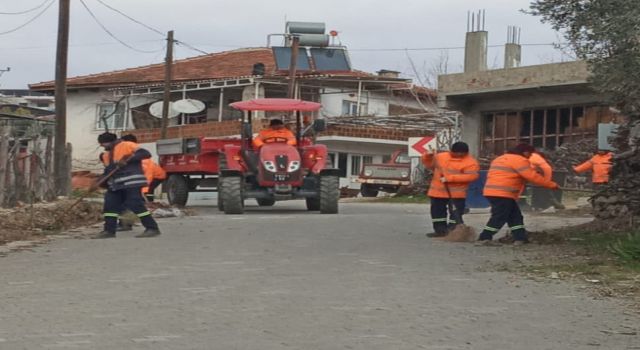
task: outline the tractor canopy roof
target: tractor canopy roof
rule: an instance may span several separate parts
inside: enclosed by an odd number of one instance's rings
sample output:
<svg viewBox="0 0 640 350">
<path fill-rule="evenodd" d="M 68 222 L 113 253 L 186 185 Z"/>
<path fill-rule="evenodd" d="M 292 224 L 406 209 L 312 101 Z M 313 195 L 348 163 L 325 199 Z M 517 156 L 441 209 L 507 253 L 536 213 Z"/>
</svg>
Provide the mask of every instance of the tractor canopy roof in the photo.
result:
<svg viewBox="0 0 640 350">
<path fill-rule="evenodd" d="M 235 109 L 246 111 L 279 111 L 284 112 L 293 111 L 310 112 L 319 110 L 321 107 L 320 103 L 293 99 L 277 98 L 263 98 L 237 102 L 230 104 Z"/>
</svg>

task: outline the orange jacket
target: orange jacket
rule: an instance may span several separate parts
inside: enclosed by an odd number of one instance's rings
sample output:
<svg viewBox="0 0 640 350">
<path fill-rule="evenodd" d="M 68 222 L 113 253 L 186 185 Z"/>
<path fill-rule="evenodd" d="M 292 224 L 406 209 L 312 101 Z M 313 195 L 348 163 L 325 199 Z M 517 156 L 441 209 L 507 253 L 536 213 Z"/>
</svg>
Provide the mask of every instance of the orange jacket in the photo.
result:
<svg viewBox="0 0 640 350">
<path fill-rule="evenodd" d="M 431 197 L 440 198 L 466 198 L 466 193 L 470 183 L 478 179 L 480 167 L 477 161 L 469 155 L 462 158 L 453 158 L 450 152 L 443 152 L 435 155 L 427 153 L 422 155 L 422 161 L 425 167 L 433 170 L 433 177 L 427 195 Z M 445 177 L 451 195 L 450 196 L 440 178 Z"/>
<path fill-rule="evenodd" d="M 142 169 L 148 184 L 150 184 L 155 179 L 159 180 L 163 180 L 167 177 L 166 173 L 163 168 L 156 163 L 151 159 L 146 159 L 141 162 L 142 166 Z M 148 193 L 149 187 L 147 186 L 142 188 L 142 193 Z"/>
<path fill-rule="evenodd" d="M 608 152 L 607 154 L 603 155 L 596 154 L 589 160 L 581 164 L 574 167 L 574 171 L 578 173 L 582 173 L 590 170 L 593 172 L 592 177 L 592 182 L 597 184 L 606 183 L 609 181 L 609 175 L 612 165 L 612 153 Z"/>
<path fill-rule="evenodd" d="M 487 197 L 498 197 L 518 199 L 521 191 L 527 181 L 528 181 L 540 186 L 553 189 L 557 188 L 557 184 L 553 181 L 547 180 L 532 169 L 529 160 L 521 155 L 513 154 L 505 154 L 497 158 L 491 163 L 483 193 Z"/>
<path fill-rule="evenodd" d="M 542 175 L 546 180 L 551 181 L 553 172 L 551 165 L 538 153 L 532 153 L 529 159 L 531 166 L 537 173 Z"/>
<path fill-rule="evenodd" d="M 270 129 L 261 130 L 258 135 L 258 136 L 253 139 L 253 143 L 254 147 L 258 148 L 262 146 L 268 139 L 273 138 L 278 138 L 285 139 L 287 144 L 292 145 L 296 145 L 296 140 L 295 136 L 292 131 L 286 128 L 276 130 L 268 128 Z M 274 142 L 273 140 L 268 142 Z"/>
<path fill-rule="evenodd" d="M 136 143 L 128 141 L 120 141 L 113 150 L 101 153 L 100 158 L 105 166 L 109 166 L 112 160 L 115 163 L 126 157 L 132 156 L 139 147 L 140 146 Z M 113 154 L 113 159 L 110 159 L 112 152 Z"/>
</svg>

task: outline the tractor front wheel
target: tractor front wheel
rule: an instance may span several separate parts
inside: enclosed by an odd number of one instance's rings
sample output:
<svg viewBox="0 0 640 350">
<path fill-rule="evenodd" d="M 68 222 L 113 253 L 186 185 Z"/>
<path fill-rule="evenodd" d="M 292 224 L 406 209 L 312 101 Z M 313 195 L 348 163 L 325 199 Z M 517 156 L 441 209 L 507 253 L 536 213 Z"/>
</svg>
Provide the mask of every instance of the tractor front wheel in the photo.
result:
<svg viewBox="0 0 640 350">
<path fill-rule="evenodd" d="M 323 214 L 334 214 L 338 213 L 338 204 L 340 196 L 339 185 L 339 178 L 336 176 L 320 176 L 320 212 Z"/>
<path fill-rule="evenodd" d="M 189 190 L 187 181 L 185 177 L 181 175 L 171 174 L 165 183 L 166 185 L 166 190 L 169 204 L 181 207 L 185 206 L 187 202 L 188 198 Z"/>
<path fill-rule="evenodd" d="M 222 177 L 219 177 L 218 181 L 217 190 L 217 207 L 219 211 L 224 211 L 224 207 L 222 199 L 221 190 Z"/>
<path fill-rule="evenodd" d="M 221 196 L 223 211 L 227 214 L 243 214 L 244 210 L 244 203 L 242 187 L 243 183 L 241 177 L 225 177 L 220 185 L 219 196 Z"/>
<path fill-rule="evenodd" d="M 320 200 L 318 197 L 314 197 L 312 198 L 306 198 L 306 204 L 307 210 L 312 211 L 316 211 L 320 210 Z"/>
</svg>

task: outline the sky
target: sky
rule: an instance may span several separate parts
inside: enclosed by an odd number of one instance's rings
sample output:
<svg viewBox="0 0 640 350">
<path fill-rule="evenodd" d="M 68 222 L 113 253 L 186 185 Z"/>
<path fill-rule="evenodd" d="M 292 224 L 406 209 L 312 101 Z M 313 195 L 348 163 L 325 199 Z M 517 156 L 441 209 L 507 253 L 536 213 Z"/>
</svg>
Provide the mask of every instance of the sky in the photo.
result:
<svg viewBox="0 0 640 350">
<path fill-rule="evenodd" d="M 267 34 L 284 32 L 285 20 L 324 22 L 328 30 L 338 30 L 340 43 L 348 47 L 353 68 L 371 72 L 382 69 L 399 70 L 403 77 L 412 78 L 418 83 L 428 84 L 436 65 L 447 57 L 447 73 L 462 71 L 464 53 L 463 49 L 468 11 L 486 10 L 485 28 L 489 33 L 489 45 L 488 62 L 490 68 L 502 68 L 507 28 L 511 24 L 520 27 L 523 54 L 522 65 L 557 62 L 571 59 L 551 45 L 529 45 L 559 43 L 562 39 L 549 25 L 540 23 L 540 19 L 520 12 L 528 7 L 530 0 L 326 0 L 322 1 L 288 0 L 82 0 L 109 32 L 133 49 L 119 43 L 99 26 L 79 0 L 71 0 L 70 42 L 68 76 L 91 74 L 162 62 L 164 58 L 165 45 L 164 36 L 140 25 L 105 7 L 100 1 L 161 32 L 175 30 L 175 38 L 201 51 L 178 45 L 175 50 L 176 58 L 192 57 L 207 52 L 218 52 L 237 48 L 266 46 Z M 54 79 L 58 0 L 0 0 L 0 69 L 11 68 L 0 77 L 0 89 L 27 88 L 28 84 Z M 50 7 L 31 23 L 10 33 L 4 33 L 24 24 L 45 9 L 52 2 Z M 32 9 L 44 3 L 38 10 L 21 15 L 7 14 Z"/>
</svg>

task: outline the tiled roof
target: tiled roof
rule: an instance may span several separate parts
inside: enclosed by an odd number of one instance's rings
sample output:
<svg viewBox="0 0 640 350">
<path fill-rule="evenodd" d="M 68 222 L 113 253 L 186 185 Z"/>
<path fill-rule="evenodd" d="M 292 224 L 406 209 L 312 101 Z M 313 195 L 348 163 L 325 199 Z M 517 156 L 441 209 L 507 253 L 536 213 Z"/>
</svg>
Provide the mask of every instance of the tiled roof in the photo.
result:
<svg viewBox="0 0 640 350">
<path fill-rule="evenodd" d="M 265 67 L 265 76 L 283 75 L 287 72 L 276 72 L 274 58 L 270 48 L 247 48 L 210 54 L 175 61 L 173 69 L 173 80 L 177 82 L 186 81 L 229 78 L 251 75 L 254 63 L 263 63 Z M 164 63 L 150 65 L 96 74 L 68 78 L 67 83 L 69 88 L 90 87 L 102 86 L 107 87 L 118 87 L 158 83 L 164 81 Z M 31 90 L 54 90 L 54 81 L 29 84 Z M 341 76 L 360 77 L 373 77 L 374 75 L 359 71 L 330 72 Z"/>
</svg>

